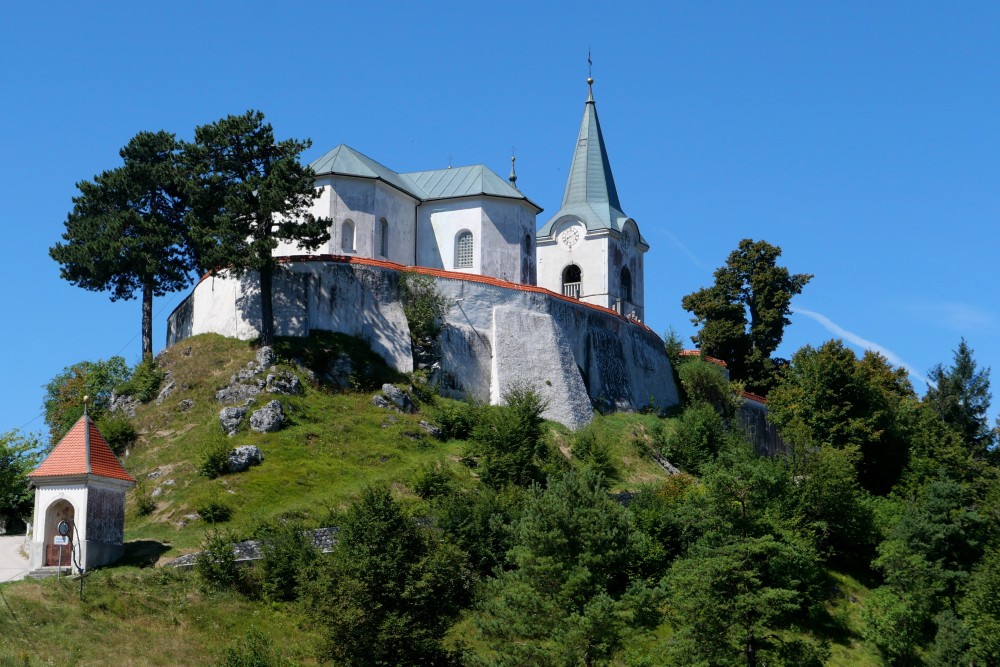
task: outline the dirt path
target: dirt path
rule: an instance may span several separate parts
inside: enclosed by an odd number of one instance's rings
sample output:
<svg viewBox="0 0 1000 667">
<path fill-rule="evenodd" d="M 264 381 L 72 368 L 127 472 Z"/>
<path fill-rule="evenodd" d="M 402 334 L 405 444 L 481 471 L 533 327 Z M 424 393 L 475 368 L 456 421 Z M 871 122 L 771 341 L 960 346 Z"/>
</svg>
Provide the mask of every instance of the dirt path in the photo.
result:
<svg viewBox="0 0 1000 667">
<path fill-rule="evenodd" d="M 24 535 L 18 536 L 0 536 L 0 583 L 22 579 L 28 571 L 29 563 L 19 552 L 20 548 L 24 541 Z"/>
</svg>

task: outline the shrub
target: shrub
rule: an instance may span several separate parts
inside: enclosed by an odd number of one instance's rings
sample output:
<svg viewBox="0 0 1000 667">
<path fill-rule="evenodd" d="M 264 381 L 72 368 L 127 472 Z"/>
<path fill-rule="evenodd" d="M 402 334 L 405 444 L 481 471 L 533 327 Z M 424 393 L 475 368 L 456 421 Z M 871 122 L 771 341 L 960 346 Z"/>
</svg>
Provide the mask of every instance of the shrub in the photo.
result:
<svg viewBox="0 0 1000 667">
<path fill-rule="evenodd" d="M 204 585 L 209 588 L 226 589 L 237 588 L 240 582 L 240 576 L 233 545 L 237 541 L 231 532 L 212 529 L 206 532 L 201 545 L 202 549 L 196 558 L 195 568 Z"/>
<path fill-rule="evenodd" d="M 225 657 L 219 667 L 283 667 L 291 664 L 284 659 L 274 651 L 271 640 L 257 629 L 252 628 L 246 632 L 243 638 L 227 649 Z"/>
<path fill-rule="evenodd" d="M 435 465 L 426 465 L 422 466 L 413 485 L 414 492 L 422 499 L 429 500 L 450 494 L 454 489 L 454 478 L 450 471 L 440 464 Z"/>
<path fill-rule="evenodd" d="M 199 473 L 211 479 L 217 478 L 225 473 L 227 469 L 228 457 L 231 450 L 228 443 L 224 441 L 220 441 L 210 446 L 204 453 L 198 467 Z"/>
<path fill-rule="evenodd" d="M 146 487 L 140 485 L 136 487 L 135 497 L 136 503 L 136 509 L 138 516 L 146 516 L 153 513 L 157 509 L 157 504 Z"/>
<path fill-rule="evenodd" d="M 134 425 L 128 416 L 120 413 L 102 415 L 97 421 L 97 426 L 115 455 L 120 457 L 136 443 L 138 435 Z"/>
<path fill-rule="evenodd" d="M 210 523 L 222 523 L 228 521 L 232 516 L 233 510 L 231 506 L 215 498 L 206 498 L 200 500 L 195 503 L 195 509 L 202 519 Z"/>
<path fill-rule="evenodd" d="M 440 427 L 445 437 L 459 439 L 468 439 L 476 422 L 479 406 L 473 404 L 445 399 L 438 399 L 427 410 L 432 421 Z"/>
<path fill-rule="evenodd" d="M 156 361 L 151 358 L 140 361 L 133 370 L 130 379 L 117 387 L 115 392 L 119 395 L 127 395 L 132 396 L 143 403 L 148 403 L 157 397 L 160 386 L 165 376 L 165 372 L 157 368 Z"/>
<path fill-rule="evenodd" d="M 722 419 L 712 406 L 706 403 L 699 403 L 686 408 L 679 418 L 674 433 L 666 437 L 662 447 L 662 454 L 680 468 L 695 475 L 700 474 L 703 466 L 712 460 L 723 444 L 725 437 L 725 430 Z"/>
<path fill-rule="evenodd" d="M 733 418 L 739 409 L 741 401 L 740 393 L 726 378 L 724 372 L 717 365 L 698 359 L 692 359 L 681 364 L 678 373 L 689 405 L 694 405 L 698 403 L 706 403 L 710 405 L 727 421 Z"/>
<path fill-rule="evenodd" d="M 485 406 L 479 410 L 472 435 L 473 444 L 472 453 L 480 457 L 480 475 L 483 482 L 493 488 L 501 488 L 508 484 L 527 486 L 545 479 L 540 465 L 547 459 L 547 447 L 543 439 L 542 416 L 546 404 L 534 389 L 521 385 L 511 387 L 503 396 L 505 405 L 495 406 Z"/>
<path fill-rule="evenodd" d="M 271 600 L 293 600 L 298 597 L 301 584 L 310 577 L 319 557 L 319 550 L 314 546 L 311 534 L 305 528 L 301 520 L 294 517 L 285 517 L 262 523 L 255 532 L 255 538 L 259 541 L 262 559 L 255 564 L 259 572 L 262 592 L 264 597 Z"/>
<path fill-rule="evenodd" d="M 412 273 L 401 273 L 400 278 L 400 292 L 404 313 L 410 329 L 410 336 L 413 341 L 422 341 L 428 339 L 436 339 L 441 329 L 441 321 L 446 312 L 447 302 L 445 298 L 437 292 L 434 279 L 429 276 Z"/>
<path fill-rule="evenodd" d="M 599 474 L 606 479 L 614 478 L 618 473 L 612 459 L 610 446 L 606 439 L 600 435 L 592 423 L 579 431 L 576 435 L 573 443 L 572 452 L 574 456 L 584 463 L 587 468 Z"/>
</svg>

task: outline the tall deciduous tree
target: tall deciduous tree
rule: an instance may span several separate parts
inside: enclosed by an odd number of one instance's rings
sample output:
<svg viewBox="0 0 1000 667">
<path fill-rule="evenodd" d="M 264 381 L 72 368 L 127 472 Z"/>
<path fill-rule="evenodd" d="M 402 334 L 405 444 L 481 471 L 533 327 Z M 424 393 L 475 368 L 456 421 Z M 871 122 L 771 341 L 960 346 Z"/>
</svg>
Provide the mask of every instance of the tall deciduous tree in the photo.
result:
<svg viewBox="0 0 1000 667">
<path fill-rule="evenodd" d="M 979 369 L 973 357 L 973 351 L 963 338 L 954 354 L 952 366 L 944 368 L 940 363 L 929 371 L 930 385 L 924 400 L 946 422 L 960 433 L 968 449 L 974 456 L 981 457 L 996 443 L 996 433 L 989 425 L 987 414 L 991 398 L 990 391 L 989 368 Z"/>
<path fill-rule="evenodd" d="M 192 213 L 189 231 L 200 267 L 214 270 L 227 269 L 237 276 L 253 270 L 258 273 L 261 309 L 261 339 L 266 344 L 273 342 L 274 330 L 272 299 L 273 272 L 276 264 L 272 254 L 280 241 L 295 242 L 302 248 L 313 250 L 329 239 L 329 219 L 314 217 L 308 209 L 320 193 L 314 188 L 314 172 L 299 162 L 299 155 L 311 145 L 311 141 L 288 140 L 276 141 L 272 127 L 260 111 L 249 111 L 241 115 L 226 117 L 214 123 L 196 128 L 194 142 L 183 145 L 182 157 L 192 179 Z"/>
<path fill-rule="evenodd" d="M 77 183 L 81 194 L 73 199 L 74 207 L 66 220 L 63 241 L 50 248 L 50 254 L 61 266 L 61 277 L 76 285 L 92 291 L 110 291 L 112 300 L 131 299 L 140 291 L 142 300 L 142 352 L 144 358 L 152 358 L 152 306 L 154 297 L 184 288 L 190 283 L 193 266 L 192 257 L 184 238 L 182 223 L 186 209 L 181 177 L 177 164 L 177 142 L 173 134 L 162 131 L 138 133 L 120 152 L 124 166 L 99 174 L 94 180 Z"/>
<path fill-rule="evenodd" d="M 725 265 L 714 272 L 715 284 L 686 296 L 682 300 L 683 307 L 694 315 L 691 321 L 702 329 L 692 339 L 704 353 L 728 362 L 731 379 L 745 381 L 752 392 L 767 393 L 773 382 L 773 363 L 770 356 L 782 341 L 784 328 L 788 325 L 792 297 L 799 294 L 813 276 L 809 274 L 790 274 L 787 268 L 776 265 L 782 249 L 764 242 L 744 239 L 729 256 Z"/>
<path fill-rule="evenodd" d="M 15 430 L 0 434 L 0 514 L 9 514 L 20 517 L 28 517 L 31 513 L 34 496 L 28 485 L 27 474 L 37 466 L 41 459 L 41 446 L 37 437 L 32 435 L 23 435 Z"/>
</svg>

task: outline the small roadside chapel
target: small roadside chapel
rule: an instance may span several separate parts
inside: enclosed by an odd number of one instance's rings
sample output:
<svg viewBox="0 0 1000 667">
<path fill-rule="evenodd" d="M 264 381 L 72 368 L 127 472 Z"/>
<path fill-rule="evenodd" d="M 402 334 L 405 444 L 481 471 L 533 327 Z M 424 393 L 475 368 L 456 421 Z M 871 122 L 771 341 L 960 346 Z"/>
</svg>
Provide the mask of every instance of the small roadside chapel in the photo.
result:
<svg viewBox="0 0 1000 667">
<path fill-rule="evenodd" d="M 125 492 L 137 482 L 127 473 L 86 411 L 35 470 L 28 475 L 31 486 L 35 489 L 35 498 L 30 557 L 31 575 L 43 575 L 56 572 L 60 566 L 76 572 L 113 563 L 123 556 Z"/>
</svg>

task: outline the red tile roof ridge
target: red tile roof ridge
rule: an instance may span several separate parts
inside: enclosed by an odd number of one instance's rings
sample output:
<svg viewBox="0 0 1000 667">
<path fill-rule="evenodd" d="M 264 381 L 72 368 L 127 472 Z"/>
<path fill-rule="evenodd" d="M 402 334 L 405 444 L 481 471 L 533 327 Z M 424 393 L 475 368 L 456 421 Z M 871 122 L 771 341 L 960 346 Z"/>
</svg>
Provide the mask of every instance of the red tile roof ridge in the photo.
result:
<svg viewBox="0 0 1000 667">
<path fill-rule="evenodd" d="M 744 391 L 742 393 L 742 397 L 765 405 L 767 404 L 767 399 L 764 397 L 750 392 Z"/>
<path fill-rule="evenodd" d="M 63 437 L 35 470 L 27 476 L 35 479 L 39 478 L 87 474 L 134 483 L 137 482 L 122 466 L 89 415 L 85 413 Z"/>
<path fill-rule="evenodd" d="M 332 262 L 376 267 L 399 271 L 413 272 L 436 277 L 491 285 L 502 288 L 542 294 L 608 314 L 652 332 L 652 329 L 643 323 L 620 314 L 615 310 L 569 297 L 538 286 L 515 283 L 493 277 L 418 266 L 409 266 L 389 261 L 353 256 L 326 254 L 317 255 L 290 255 L 275 258 L 278 263 L 305 262 Z M 201 277 L 199 283 L 212 276 L 216 270 L 210 270 Z M 711 360 L 715 363 L 725 364 L 716 360 Z"/>
</svg>

